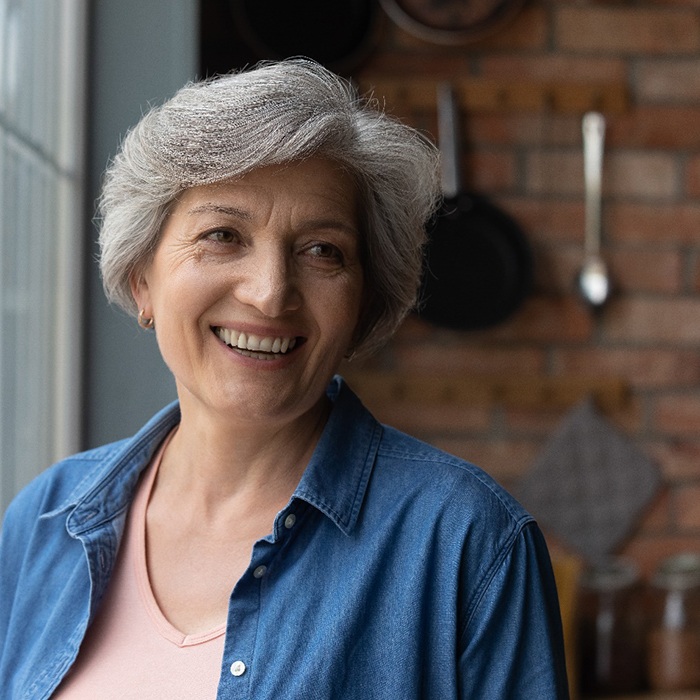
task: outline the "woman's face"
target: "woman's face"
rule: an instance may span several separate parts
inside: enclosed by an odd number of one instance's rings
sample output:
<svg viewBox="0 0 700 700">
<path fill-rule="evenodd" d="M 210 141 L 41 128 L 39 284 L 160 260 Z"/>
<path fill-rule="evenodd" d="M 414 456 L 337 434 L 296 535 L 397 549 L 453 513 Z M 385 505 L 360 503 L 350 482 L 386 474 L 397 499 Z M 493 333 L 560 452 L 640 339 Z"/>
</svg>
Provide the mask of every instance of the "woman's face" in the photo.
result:
<svg viewBox="0 0 700 700">
<path fill-rule="evenodd" d="M 147 317 L 153 317 L 161 353 L 175 377 L 182 405 L 201 407 L 244 420 L 291 421 L 320 405 L 328 382 L 350 346 L 360 314 L 363 286 L 356 190 L 350 178 L 329 160 L 311 159 L 300 163 L 258 169 L 238 180 L 190 188 L 176 201 L 166 221 L 152 262 L 132 285 L 135 300 Z"/>
</svg>

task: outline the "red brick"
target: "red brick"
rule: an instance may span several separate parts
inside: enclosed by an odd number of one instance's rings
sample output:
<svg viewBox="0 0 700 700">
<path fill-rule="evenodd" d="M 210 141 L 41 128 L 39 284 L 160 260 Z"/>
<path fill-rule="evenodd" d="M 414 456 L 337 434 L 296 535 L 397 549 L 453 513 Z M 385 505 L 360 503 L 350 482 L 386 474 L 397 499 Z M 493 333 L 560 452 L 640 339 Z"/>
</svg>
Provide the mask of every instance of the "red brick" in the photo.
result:
<svg viewBox="0 0 700 700">
<path fill-rule="evenodd" d="M 547 45 L 549 34 L 548 26 L 549 22 L 548 12 L 543 6 L 532 3 L 523 8 L 517 16 L 509 23 L 495 28 L 493 32 L 481 40 L 476 41 L 463 48 L 466 52 L 478 55 L 491 50 L 505 50 L 509 51 L 522 50 L 545 49 Z"/>
<path fill-rule="evenodd" d="M 535 263 L 535 286 L 539 293 L 548 294 L 571 294 L 575 292 L 577 275 L 583 259 L 583 245 L 564 245 L 560 246 L 539 244 L 534 243 L 533 248 Z"/>
<path fill-rule="evenodd" d="M 602 253 L 610 268 L 610 273 L 616 289 L 622 294 L 626 294 L 634 292 L 655 292 L 667 294 L 679 293 L 683 288 L 683 259 L 681 251 L 621 249 L 607 250 L 603 247 Z"/>
<path fill-rule="evenodd" d="M 667 482 L 700 478 L 700 439 L 692 438 L 688 439 L 672 439 L 652 442 L 648 447 L 648 452 L 657 462 L 661 468 Z"/>
<path fill-rule="evenodd" d="M 646 105 L 634 107 L 622 114 L 608 115 L 606 129 L 606 142 L 611 148 L 622 147 L 631 148 L 687 150 L 700 148 L 700 107 L 675 105 Z"/>
<path fill-rule="evenodd" d="M 700 292 L 700 254 L 697 250 L 688 256 L 690 262 L 692 279 L 691 280 L 691 291 Z"/>
<path fill-rule="evenodd" d="M 527 146 L 539 148 L 547 146 L 574 146 L 581 143 L 581 121 L 579 115 L 559 114 L 519 113 L 489 113 L 478 112 L 465 116 L 467 137 L 476 143 L 484 145 L 505 145 L 520 148 Z"/>
<path fill-rule="evenodd" d="M 637 197 L 657 200 L 674 198 L 679 194 L 681 187 L 681 177 L 677 161 L 674 155 L 662 153 L 628 152 L 614 152 L 606 157 L 604 166 L 603 191 L 605 196 L 610 195 L 622 197 Z"/>
<path fill-rule="evenodd" d="M 616 240 L 628 242 L 651 242 L 663 244 L 681 243 L 686 244 L 700 243 L 700 204 L 685 203 L 671 204 L 611 203 L 605 210 L 606 223 L 605 230 Z"/>
<path fill-rule="evenodd" d="M 590 338 L 593 328 L 593 321 L 587 310 L 576 299 L 536 296 L 526 301 L 521 310 L 509 321 L 489 332 L 491 337 L 503 340 L 526 342 L 566 342 L 586 340 Z"/>
<path fill-rule="evenodd" d="M 471 406 L 450 404 L 440 405 L 423 405 L 407 402 L 392 402 L 388 401 L 374 402 L 365 401 L 366 405 L 381 422 L 388 424 L 420 438 L 437 435 L 449 435 L 456 432 L 462 432 L 485 431 L 490 425 L 490 410 L 488 406 L 482 405 Z"/>
<path fill-rule="evenodd" d="M 612 425 L 633 440 L 641 440 L 644 435 L 644 431 L 647 425 L 645 404 L 644 399 L 632 392 L 623 405 L 617 409 L 606 411 L 605 416 Z"/>
<path fill-rule="evenodd" d="M 555 44 L 558 49 L 586 52 L 605 52 L 623 54 L 637 53 L 654 54 L 690 54 L 700 49 L 700 20 L 695 11 L 674 9 L 645 9 L 638 7 L 610 7 L 590 6 L 586 7 L 561 7 L 556 10 L 554 33 Z"/>
<path fill-rule="evenodd" d="M 700 7 L 700 0 L 655 0 L 655 4 L 665 6 L 693 7 Z"/>
<path fill-rule="evenodd" d="M 515 439 L 507 441 L 495 440 L 487 438 L 446 438 L 433 440 L 433 444 L 448 452 L 478 465 L 499 482 L 505 484 L 510 484 L 525 474 L 541 450 L 543 444 L 539 441 Z"/>
<path fill-rule="evenodd" d="M 401 78 L 425 76 L 426 72 L 437 81 L 451 79 L 455 76 L 465 73 L 468 69 L 468 59 L 463 53 L 445 49 L 444 47 L 422 46 L 418 49 L 409 51 L 392 49 L 380 49 L 373 55 L 371 63 L 355 76 L 358 83 L 364 87 L 370 87 L 378 78 L 397 77 Z"/>
<path fill-rule="evenodd" d="M 679 528 L 683 529 L 700 530 L 700 484 L 692 484 L 694 485 L 675 486 L 673 496 L 676 515 L 676 522 Z"/>
<path fill-rule="evenodd" d="M 631 387 L 642 388 L 684 387 L 690 384 L 700 383 L 700 354 L 694 350 L 679 351 L 669 349 L 665 350 L 654 348 L 622 348 L 594 346 L 587 348 L 573 348 L 559 347 L 552 352 L 552 365 L 555 371 L 567 375 L 594 377 L 613 377 L 624 379 Z"/>
<path fill-rule="evenodd" d="M 686 189 L 689 196 L 696 198 L 700 198 L 700 155 L 696 155 L 689 160 L 686 169 Z M 700 132 L 700 129 L 695 130 Z"/>
<path fill-rule="evenodd" d="M 517 175 L 515 156 L 514 152 L 498 152 L 482 150 L 478 150 L 469 154 L 466 160 L 466 168 L 462 178 L 465 187 L 487 192 L 511 190 L 515 187 Z"/>
<path fill-rule="evenodd" d="M 638 97 L 642 100 L 686 103 L 691 102 L 700 103 L 700 67 L 697 57 L 692 59 L 656 61 L 652 60 L 642 61 L 638 64 L 636 75 L 636 89 Z"/>
<path fill-rule="evenodd" d="M 545 358 L 543 349 L 524 346 L 503 348 L 490 345 L 477 345 L 467 336 L 454 339 L 458 342 L 447 345 L 435 343 L 425 343 L 418 345 L 414 343 L 394 343 L 392 347 L 398 371 L 419 372 L 438 371 L 447 374 L 490 375 L 543 373 Z"/>
<path fill-rule="evenodd" d="M 387 45 L 410 54 L 430 51 L 435 52 L 450 52 L 462 56 L 472 53 L 504 48 L 509 50 L 524 49 L 531 50 L 545 47 L 547 38 L 547 15 L 544 8 L 532 5 L 525 8 L 509 23 L 501 26 L 495 31 L 481 39 L 469 43 L 464 46 L 445 46 L 418 37 L 389 23 L 387 41 Z M 418 68 L 423 71 L 430 69 L 432 64 L 424 64 Z M 373 58 L 373 64 L 377 62 L 377 58 Z"/>
<path fill-rule="evenodd" d="M 583 200 L 572 201 L 544 198 L 539 199 L 535 197 L 519 198 L 513 197 L 505 198 L 501 197 L 498 202 L 519 222 L 533 242 L 564 243 L 576 242 L 582 244 L 584 232 L 584 207 Z"/>
<path fill-rule="evenodd" d="M 442 335 L 450 333 L 441 329 L 436 329 L 425 320 L 411 312 L 406 318 L 398 329 L 394 337 L 399 340 L 405 342 L 418 342 L 422 340 L 438 340 L 434 334 Z"/>
<path fill-rule="evenodd" d="M 583 163 L 581 153 L 570 149 L 569 151 L 533 151 L 528 155 L 525 166 L 527 191 L 536 194 L 579 195 L 583 193 Z"/>
<path fill-rule="evenodd" d="M 624 60 L 617 58 L 580 57 L 567 54 L 538 54 L 530 55 L 509 53 L 504 55 L 486 55 L 480 61 L 481 74 L 488 77 L 512 79 L 516 76 L 518 80 L 542 82 L 595 84 L 608 83 L 622 83 L 626 81 L 628 69 Z"/>
<path fill-rule="evenodd" d="M 672 522 L 671 507 L 671 499 L 668 489 L 662 489 L 653 500 L 651 504 L 646 508 L 642 514 L 638 527 L 638 531 L 645 534 L 658 534 L 667 531 Z"/>
<path fill-rule="evenodd" d="M 643 292 L 678 293 L 682 288 L 682 280 L 683 262 L 679 251 L 659 251 L 628 249 L 612 250 L 604 245 L 601 253 L 609 267 L 612 280 L 617 294 L 627 294 L 633 292 Z M 541 245 L 535 247 L 536 272 L 536 283 L 539 289 L 549 292 L 571 293 L 575 291 L 576 279 L 584 258 L 583 244 L 576 246 L 547 246 Z"/>
<path fill-rule="evenodd" d="M 657 153 L 614 152 L 605 156 L 603 178 L 603 196 L 646 197 L 657 199 L 663 198 L 668 199 L 676 196 L 680 188 L 680 175 L 676 159 L 673 155 Z M 537 194 L 549 193 L 565 195 L 582 194 L 584 189 L 583 162 L 582 154 L 578 151 L 562 152 L 540 152 L 534 152 L 528 157 L 526 165 L 527 190 Z"/>
<path fill-rule="evenodd" d="M 657 400 L 653 417 L 654 425 L 656 429 L 664 432 L 669 435 L 695 437 L 700 435 L 700 396 L 693 394 L 667 394 Z"/>
<path fill-rule="evenodd" d="M 567 407 L 530 409 L 530 410 L 505 407 L 503 411 L 504 424 L 510 434 L 535 436 L 545 442 L 559 425 L 570 409 Z"/>
<path fill-rule="evenodd" d="M 611 341 L 619 341 L 649 343 L 665 343 L 676 347 L 695 345 L 700 341 L 700 299 L 686 297 L 667 299 L 645 298 L 634 298 L 613 300 L 603 313 L 602 324 L 605 339 Z"/>
</svg>

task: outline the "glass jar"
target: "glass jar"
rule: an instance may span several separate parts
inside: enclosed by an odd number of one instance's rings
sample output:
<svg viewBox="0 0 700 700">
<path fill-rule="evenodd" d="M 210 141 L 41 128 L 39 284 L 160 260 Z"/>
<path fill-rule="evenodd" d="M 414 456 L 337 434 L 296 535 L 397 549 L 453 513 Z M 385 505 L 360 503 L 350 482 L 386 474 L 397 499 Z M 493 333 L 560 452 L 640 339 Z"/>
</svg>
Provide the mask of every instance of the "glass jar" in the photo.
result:
<svg viewBox="0 0 700 700">
<path fill-rule="evenodd" d="M 638 569 L 632 563 L 619 559 L 613 559 L 583 572 L 580 585 L 579 614 L 580 673 L 582 693 L 593 695 L 614 695 L 638 691 L 644 688 L 645 675 L 644 671 L 645 659 L 644 645 L 646 630 L 643 609 L 643 589 Z"/>
<path fill-rule="evenodd" d="M 648 661 L 650 686 L 656 690 L 679 690 L 700 689 L 700 554 L 684 553 L 669 558 L 663 561 L 651 579 L 652 624 L 648 635 Z"/>
</svg>

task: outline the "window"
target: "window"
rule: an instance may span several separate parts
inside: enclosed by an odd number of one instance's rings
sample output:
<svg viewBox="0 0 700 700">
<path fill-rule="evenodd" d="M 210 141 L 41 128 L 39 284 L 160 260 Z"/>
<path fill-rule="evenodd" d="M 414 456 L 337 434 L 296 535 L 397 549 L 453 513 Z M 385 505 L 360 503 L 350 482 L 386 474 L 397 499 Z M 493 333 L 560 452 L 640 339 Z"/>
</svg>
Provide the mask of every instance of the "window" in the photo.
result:
<svg viewBox="0 0 700 700">
<path fill-rule="evenodd" d="M 87 0 L 0 0 L 0 513 L 23 485 L 56 459 L 75 450 L 79 442 L 79 414 L 81 391 L 81 276 L 84 232 L 83 199 L 83 168 L 85 72 Z"/>
</svg>

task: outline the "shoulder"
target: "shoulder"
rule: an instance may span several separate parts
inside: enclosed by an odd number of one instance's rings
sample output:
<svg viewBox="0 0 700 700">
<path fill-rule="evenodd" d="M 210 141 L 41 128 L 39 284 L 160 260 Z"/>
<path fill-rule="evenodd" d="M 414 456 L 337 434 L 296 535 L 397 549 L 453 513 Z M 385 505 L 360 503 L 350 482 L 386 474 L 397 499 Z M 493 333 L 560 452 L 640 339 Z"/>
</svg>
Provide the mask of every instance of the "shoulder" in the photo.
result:
<svg viewBox="0 0 700 700">
<path fill-rule="evenodd" d="M 414 551 L 429 552 L 434 567 L 439 567 L 444 577 L 452 576 L 459 593 L 460 626 L 462 630 L 477 612 L 492 601 L 503 600 L 514 581 L 530 578 L 539 581 L 549 576 L 546 546 L 536 521 L 521 504 L 480 467 L 384 425 L 367 496 L 375 502 L 374 510 L 384 509 L 381 522 L 400 522 L 396 539 Z"/>
<path fill-rule="evenodd" d="M 335 401 L 333 430 L 328 431 L 331 445 L 326 451 L 340 454 L 344 448 L 359 461 L 368 458 L 372 463 L 367 496 L 380 508 L 412 513 L 413 517 L 423 516 L 425 523 L 448 523 L 446 530 L 455 534 L 501 533 L 507 540 L 533 520 L 517 500 L 482 469 L 470 462 L 448 453 L 376 420 L 344 381 L 338 377 L 331 386 L 331 398 Z"/>
<path fill-rule="evenodd" d="M 375 504 L 375 510 L 382 509 L 384 517 L 391 512 L 403 530 L 410 531 L 413 544 L 407 542 L 405 546 L 429 547 L 440 552 L 440 557 L 449 561 L 448 570 L 460 570 L 466 606 L 474 603 L 497 571 L 511 556 L 518 543 L 530 542 L 526 531 L 538 530 L 535 520 L 514 497 L 478 466 L 436 448 L 390 427 L 384 426 L 367 498 Z M 526 548 L 534 556 L 529 543 Z"/>
<path fill-rule="evenodd" d="M 8 508 L 6 519 L 17 518 L 25 514 L 30 517 L 63 511 L 75 505 L 102 486 L 110 486 L 115 482 L 119 482 L 119 475 L 128 472 L 137 472 L 147 463 L 158 445 L 179 420 L 179 408 L 176 402 L 163 409 L 144 425 L 134 436 L 113 442 L 66 457 L 49 467 L 31 482 L 17 495 Z"/>
<path fill-rule="evenodd" d="M 74 502 L 94 484 L 99 480 L 103 473 L 102 467 L 111 462 L 118 453 L 123 450 L 129 441 L 125 439 L 66 457 L 48 468 L 28 484 L 15 498 L 8 507 L 7 518 L 18 517 L 24 514 L 34 517 L 60 509 Z"/>
<path fill-rule="evenodd" d="M 383 426 L 383 433 L 377 456 L 377 469 L 391 472 L 393 479 L 419 484 L 426 496 L 449 506 L 482 517 L 487 514 L 522 525 L 533 520 L 520 503 L 481 468 L 470 462 L 450 454 L 389 426 Z"/>
</svg>

